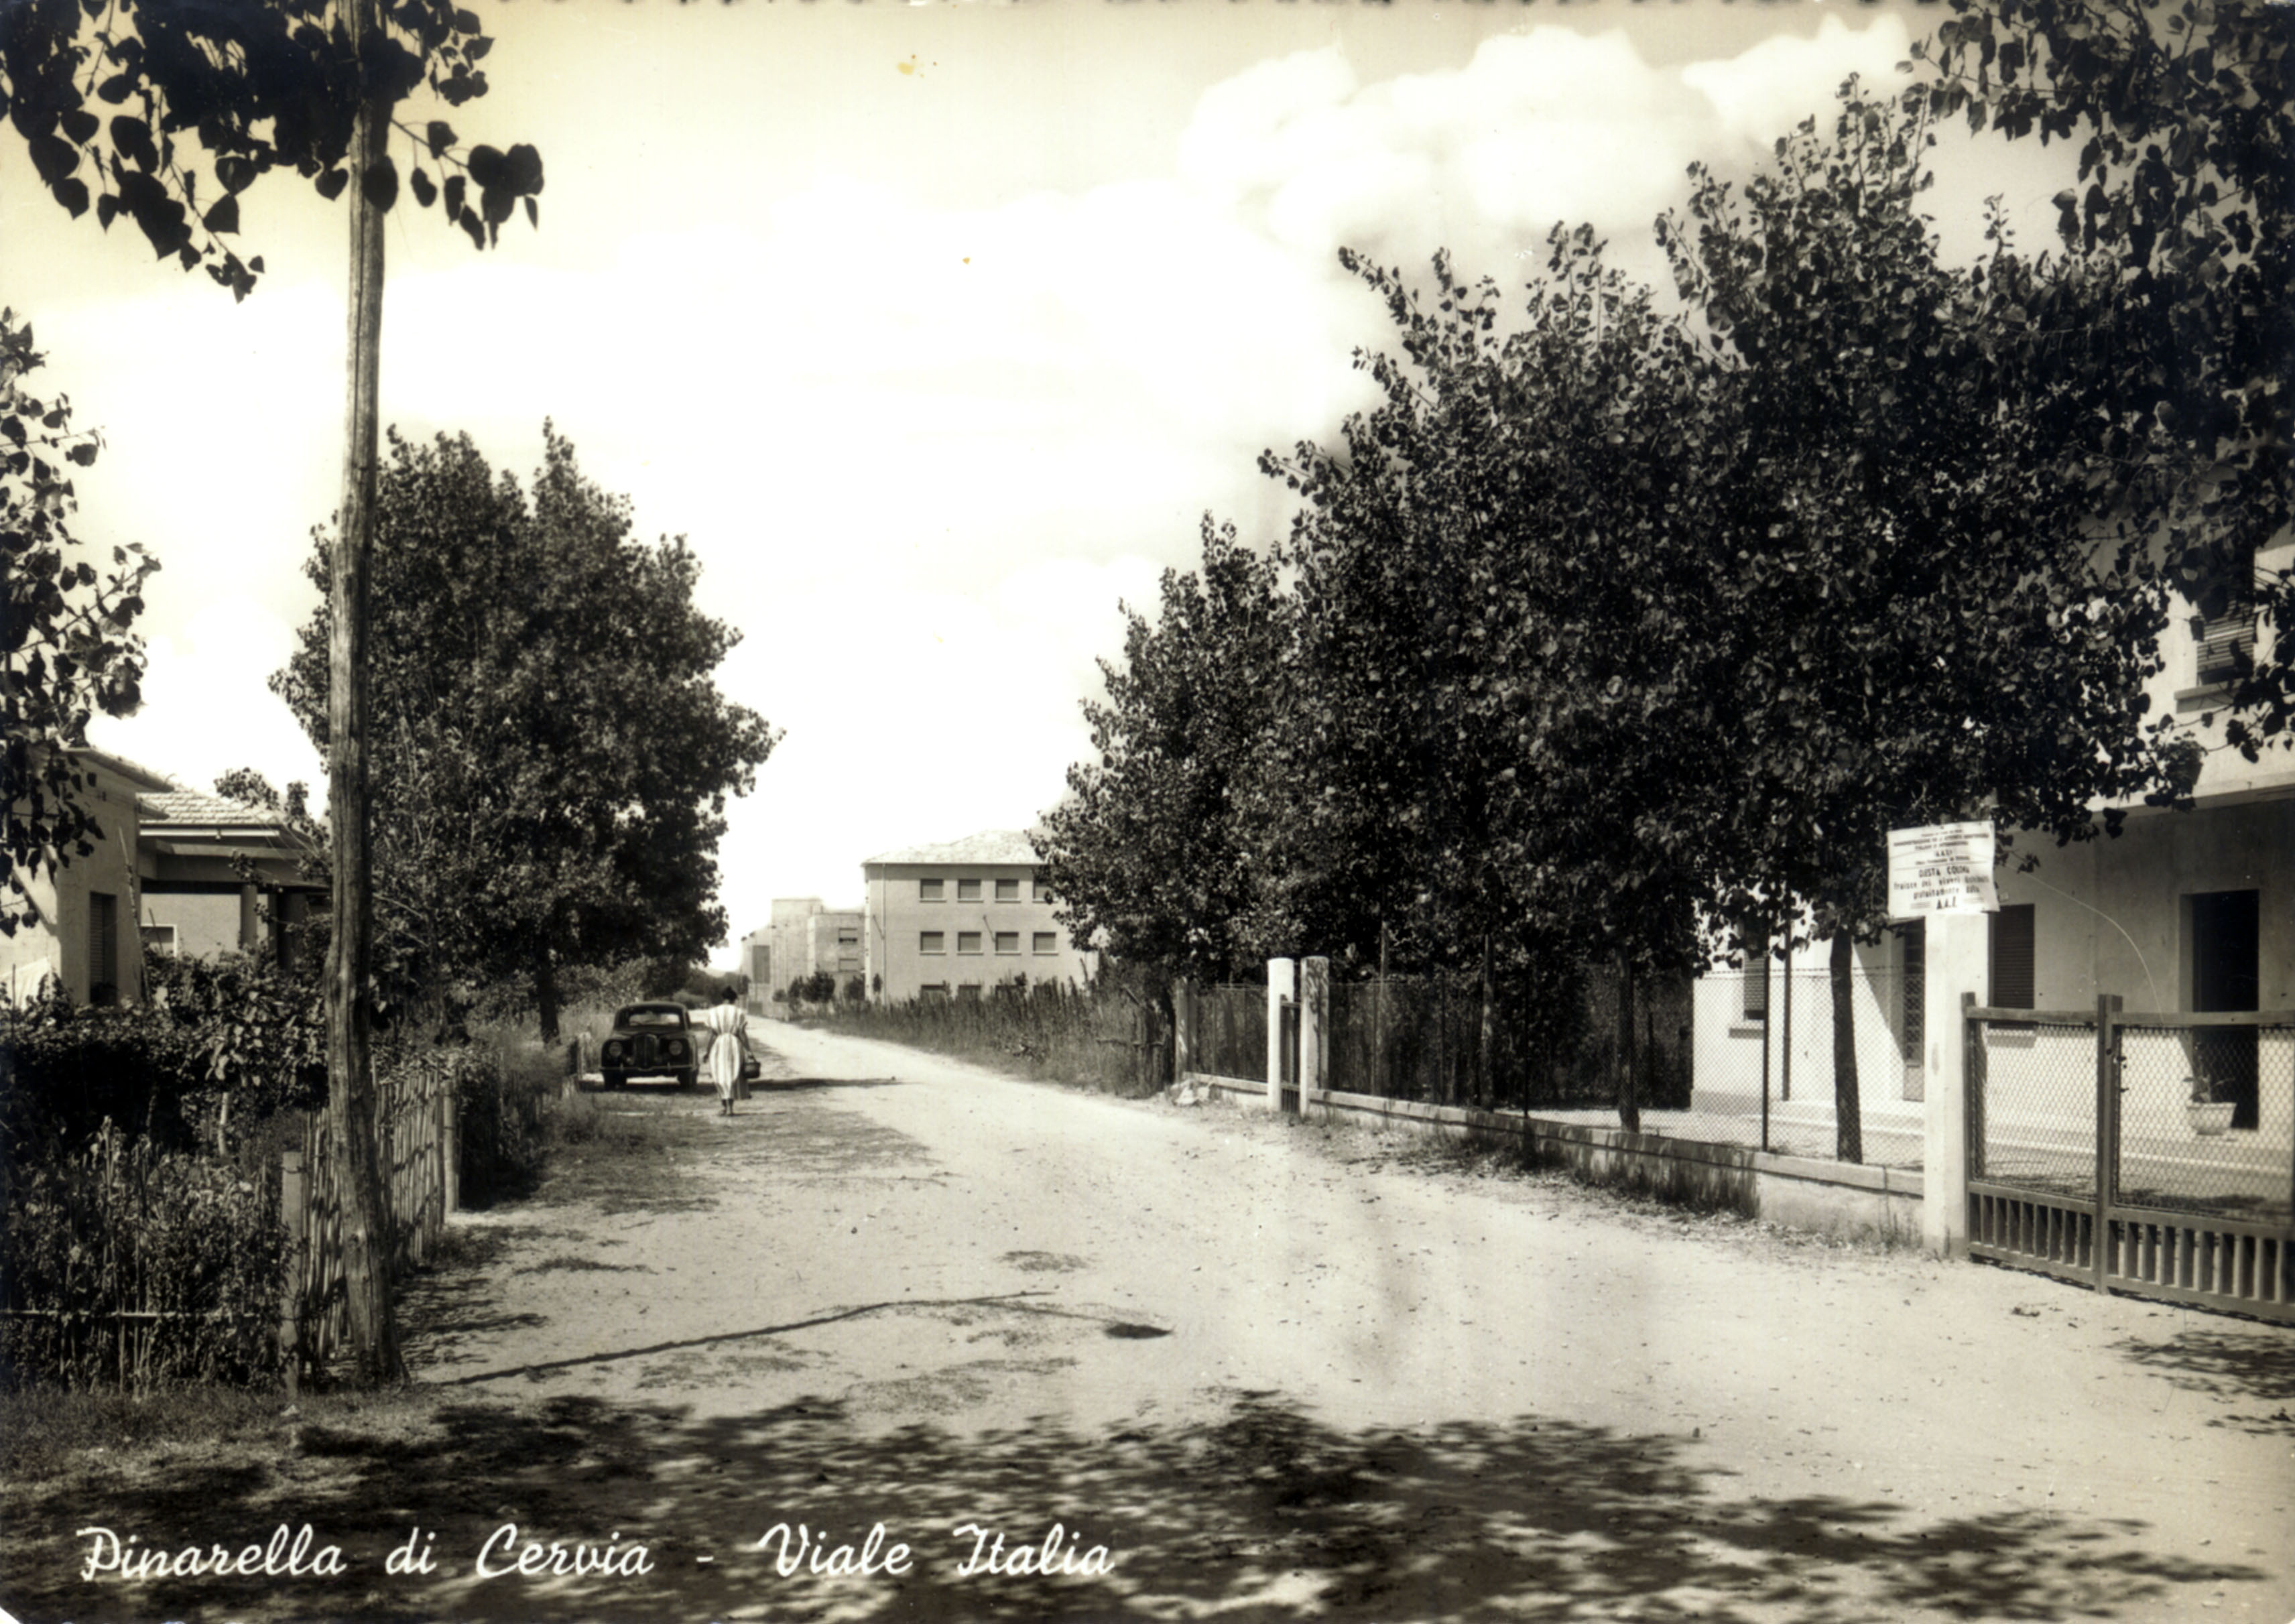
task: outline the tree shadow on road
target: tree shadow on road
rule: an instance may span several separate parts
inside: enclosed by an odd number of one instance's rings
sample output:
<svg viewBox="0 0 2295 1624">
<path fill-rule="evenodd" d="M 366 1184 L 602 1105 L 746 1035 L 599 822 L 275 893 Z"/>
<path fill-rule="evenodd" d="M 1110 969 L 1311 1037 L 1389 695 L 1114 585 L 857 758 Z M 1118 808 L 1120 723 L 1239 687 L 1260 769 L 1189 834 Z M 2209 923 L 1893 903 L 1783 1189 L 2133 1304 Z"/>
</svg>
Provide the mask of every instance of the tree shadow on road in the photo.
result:
<svg viewBox="0 0 2295 1624">
<path fill-rule="evenodd" d="M 2159 1342 L 2131 1338 L 2113 1344 L 2113 1350 L 2134 1363 L 2158 1373 L 2178 1388 L 2258 1402 L 2258 1414 L 2228 1416 L 2213 1424 L 2262 1435 L 2295 1433 L 2295 1334 L 2260 1328 L 2247 1332 L 2196 1328 L 2180 1331 Z"/>
<path fill-rule="evenodd" d="M 2190 1612 L 2200 1587 L 2267 1577 L 2240 1563 L 2195 1562 L 2148 1547 L 2140 1523 L 2028 1511 L 1929 1522 L 1883 1499 L 1739 1495 L 1706 1444 L 1531 1416 L 1400 1430 L 1348 1430 L 1266 1391 L 1227 1392 L 1214 1418 L 1090 1433 L 1058 1421 L 973 1434 L 930 1424 L 871 1431 L 837 1400 L 806 1400 L 745 1417 L 696 1417 L 682 1408 L 562 1397 L 529 1406 L 439 1396 L 307 1422 L 260 1471 L 225 1458 L 80 1485 L 68 1506 L 12 1489 L 2 1596 L 26 1619 L 284 1618 L 676 1620 L 834 1615 L 841 1620 L 1455 1618 L 1478 1615 L 1842 1624 L 1926 1614 L 2001 1621 Z M 101 1524 L 171 1549 L 193 1541 L 241 1545 L 304 1520 L 345 1553 L 346 1577 L 79 1582 L 78 1528 Z M 471 1560 L 504 1522 L 523 1538 L 646 1545 L 650 1574 L 473 1580 Z M 856 1550 L 877 1523 L 912 1551 L 907 1575 L 779 1572 L 757 1541 L 778 1524 Z M 965 1525 L 1002 1533 L 1006 1569 L 1023 1548 L 1039 1553 L 1057 1523 L 1049 1571 L 959 1572 L 980 1538 Z M 416 1526 L 436 1533 L 436 1574 L 388 1576 L 383 1559 Z M 1095 1546 L 1110 1554 L 1108 1573 L 1070 1572 Z"/>
</svg>

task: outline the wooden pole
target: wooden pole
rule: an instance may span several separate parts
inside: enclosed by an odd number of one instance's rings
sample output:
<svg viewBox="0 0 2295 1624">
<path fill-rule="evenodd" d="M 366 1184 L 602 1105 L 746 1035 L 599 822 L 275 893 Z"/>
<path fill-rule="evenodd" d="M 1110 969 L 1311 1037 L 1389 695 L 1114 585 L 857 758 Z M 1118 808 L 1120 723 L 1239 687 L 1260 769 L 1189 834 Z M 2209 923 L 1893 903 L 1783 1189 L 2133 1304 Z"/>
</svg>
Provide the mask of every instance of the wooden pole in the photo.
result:
<svg viewBox="0 0 2295 1624">
<path fill-rule="evenodd" d="M 286 1231 L 288 1257 L 282 1298 L 280 1335 L 288 1395 L 291 1400 L 298 1395 L 301 1363 L 299 1311 L 307 1258 L 307 1194 L 302 1151 L 288 1150 L 282 1155 L 282 1214 Z"/>
<path fill-rule="evenodd" d="M 2095 1121 L 2096 1199 L 2092 1245 L 2095 1289 L 2109 1294 L 2110 1238 L 2113 1226 L 2118 1162 L 2119 1042 L 2115 1024 L 2123 1001 L 2119 994 L 2098 994 L 2096 1021 L 2096 1116 Z"/>
<path fill-rule="evenodd" d="M 372 1055 L 372 895 L 368 810 L 368 650 L 370 568 L 377 486 L 380 344 L 384 271 L 383 216 L 367 198 L 362 178 L 386 153 L 389 107 L 377 98 L 360 105 L 349 161 L 350 246 L 346 434 L 341 501 L 331 554 L 329 796 L 332 896 L 328 983 L 329 1110 L 342 1164 L 343 1241 L 347 1331 L 359 1378 L 381 1383 L 404 1375 L 391 1302 L 387 1254 L 389 1221 L 379 1153 Z M 379 0 L 343 0 L 343 15 L 358 41 L 377 37 L 382 29 Z"/>
</svg>

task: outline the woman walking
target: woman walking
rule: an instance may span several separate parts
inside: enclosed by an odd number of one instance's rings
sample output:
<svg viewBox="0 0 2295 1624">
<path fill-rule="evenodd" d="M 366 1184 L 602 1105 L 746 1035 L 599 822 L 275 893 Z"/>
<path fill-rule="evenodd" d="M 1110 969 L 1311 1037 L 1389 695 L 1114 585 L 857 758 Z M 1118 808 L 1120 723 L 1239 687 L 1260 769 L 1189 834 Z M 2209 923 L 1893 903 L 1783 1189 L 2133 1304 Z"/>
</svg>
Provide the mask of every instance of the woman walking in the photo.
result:
<svg viewBox="0 0 2295 1624">
<path fill-rule="evenodd" d="M 735 990 L 730 984 L 722 991 L 720 1002 L 702 1016 L 703 1024 L 715 1034 L 707 1056 L 708 1072 L 721 1100 L 721 1115 L 731 1116 L 741 1086 L 746 1054 L 746 1014 L 739 1006 Z"/>
</svg>

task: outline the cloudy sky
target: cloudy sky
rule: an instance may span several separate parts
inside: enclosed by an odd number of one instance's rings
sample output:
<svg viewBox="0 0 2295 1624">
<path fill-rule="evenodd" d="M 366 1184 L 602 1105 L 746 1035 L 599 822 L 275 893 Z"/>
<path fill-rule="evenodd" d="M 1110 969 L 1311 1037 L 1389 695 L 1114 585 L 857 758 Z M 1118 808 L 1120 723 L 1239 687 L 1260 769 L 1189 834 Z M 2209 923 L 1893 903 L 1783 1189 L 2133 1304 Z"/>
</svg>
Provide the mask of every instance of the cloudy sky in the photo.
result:
<svg viewBox="0 0 2295 1624">
<path fill-rule="evenodd" d="M 834 4 L 502 0 L 486 7 L 494 94 L 453 116 L 466 141 L 535 142 L 547 164 L 540 232 L 515 224 L 488 254 L 404 200 L 389 221 L 382 413 L 408 435 L 467 429 L 498 467 L 529 473 L 552 418 L 595 481 L 631 498 L 642 533 L 686 535 L 704 563 L 707 607 L 744 632 L 720 684 L 787 731 L 720 853 L 734 934 L 763 925 L 772 896 L 858 897 L 861 860 L 876 851 L 1032 822 L 1089 744 L 1077 708 L 1121 642 L 1120 600 L 1152 608 L 1160 570 L 1191 564 L 1206 510 L 1262 543 L 1286 525 L 1282 492 L 1254 471 L 1261 449 L 1326 436 L 1364 398 L 1350 353 L 1381 339 L 1382 313 L 1335 264 L 1341 245 L 1414 266 L 1444 246 L 1466 270 L 1516 279 L 1557 220 L 1594 222 L 1625 265 L 1662 282 L 1650 223 L 1684 198 L 1692 160 L 1740 176 L 1851 71 L 1883 84 L 1938 13 L 1891 5 L 1203 4 Z M 201 789 L 235 765 L 323 785 L 323 765 L 265 683 L 314 604 L 298 567 L 336 499 L 342 415 L 343 215 L 277 175 L 247 196 L 241 241 L 270 271 L 246 304 L 151 258 L 134 229 L 69 221 L 32 183 L 19 143 L 0 143 L 0 299 L 32 319 L 50 365 L 35 383 L 66 392 L 107 451 L 80 482 L 84 541 L 143 540 L 164 562 L 150 600 L 148 706 L 96 741 Z M 1940 151 L 1935 217 L 1949 250 L 1975 252 L 1981 197 L 1998 192 L 2040 232 L 2055 155 L 1952 141 Z"/>
</svg>

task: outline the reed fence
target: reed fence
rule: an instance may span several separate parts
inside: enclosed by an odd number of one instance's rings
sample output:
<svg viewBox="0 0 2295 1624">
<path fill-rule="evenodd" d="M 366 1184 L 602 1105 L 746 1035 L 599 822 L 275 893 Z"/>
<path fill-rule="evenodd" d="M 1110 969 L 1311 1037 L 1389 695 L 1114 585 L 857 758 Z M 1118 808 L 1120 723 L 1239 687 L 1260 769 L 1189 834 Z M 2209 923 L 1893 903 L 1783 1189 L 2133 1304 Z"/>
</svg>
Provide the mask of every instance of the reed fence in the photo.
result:
<svg viewBox="0 0 2295 1624">
<path fill-rule="evenodd" d="M 465 1064 L 457 1050 L 404 1057 L 377 1078 L 378 1138 L 384 1182 L 382 1263 L 394 1278 L 423 1262 L 460 1201 L 459 1075 Z M 304 1114 L 301 1146 L 282 1153 L 279 1204 L 285 1228 L 286 1282 L 281 1303 L 279 1334 L 290 1391 L 295 1391 L 305 1375 L 323 1372 L 342 1342 L 347 1327 L 345 1163 L 333 1141 L 334 1127 L 325 1113 Z"/>
</svg>

